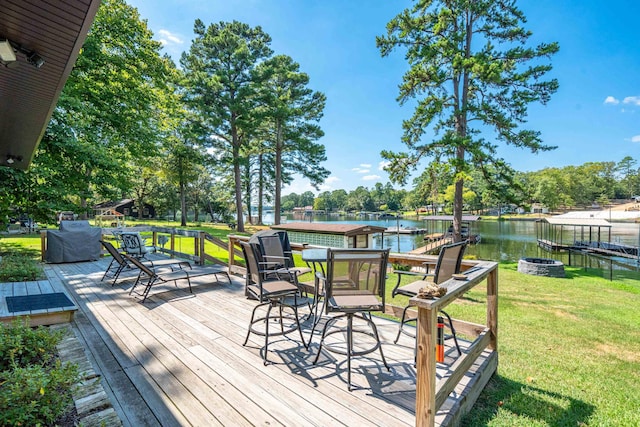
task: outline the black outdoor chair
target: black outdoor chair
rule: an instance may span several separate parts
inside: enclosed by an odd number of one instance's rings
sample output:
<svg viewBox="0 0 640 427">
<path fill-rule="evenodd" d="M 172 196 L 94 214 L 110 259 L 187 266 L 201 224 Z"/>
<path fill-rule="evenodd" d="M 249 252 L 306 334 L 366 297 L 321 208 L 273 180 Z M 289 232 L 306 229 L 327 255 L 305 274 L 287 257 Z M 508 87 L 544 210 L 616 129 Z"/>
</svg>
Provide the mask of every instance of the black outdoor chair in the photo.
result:
<svg viewBox="0 0 640 427">
<path fill-rule="evenodd" d="M 247 334 L 243 347 L 247 344 L 251 333 L 265 337 L 264 351 L 263 355 L 264 365 L 268 364 L 268 351 L 269 337 L 285 335 L 298 330 L 304 347 L 309 348 L 303 337 L 297 306 L 298 286 L 290 281 L 282 280 L 277 277 L 266 275 L 259 265 L 258 260 L 259 249 L 255 243 L 240 242 L 246 263 L 247 270 L 246 279 L 246 288 L 248 296 L 258 300 L 259 304 L 253 309 Z M 280 324 L 280 330 L 270 331 L 270 323 L 275 320 Z M 292 310 L 294 317 L 292 325 L 290 317 L 285 316 L 284 311 L 285 307 Z M 265 315 L 255 318 L 258 310 L 267 307 Z M 288 297 L 293 299 L 293 305 L 287 302 Z M 289 322 L 285 328 L 285 318 Z M 271 313 L 275 307 L 276 314 Z"/>
<path fill-rule="evenodd" d="M 114 286 L 123 271 L 128 270 L 134 270 L 137 268 L 123 256 L 110 242 L 101 240 L 99 241 L 112 257 L 112 259 L 101 280 L 102 282 L 108 276 L 113 278 L 112 286 Z M 158 260 L 151 260 L 145 259 L 142 263 L 152 268 L 164 266 L 175 266 L 181 268 L 186 268 L 191 269 L 191 265 L 189 261 L 176 259 Z"/>
<path fill-rule="evenodd" d="M 366 249 L 329 249 L 327 262 L 326 277 L 317 272 L 319 278 L 324 284 L 326 314 L 335 313 L 340 313 L 327 321 L 323 329 L 319 349 L 313 364 L 318 362 L 326 338 L 335 334 L 346 334 L 346 342 L 344 348 L 332 344 L 325 347 L 330 351 L 347 356 L 347 376 L 348 390 L 352 391 L 351 376 L 351 360 L 353 356 L 361 356 L 379 350 L 385 368 L 390 369 L 383 354 L 380 340 L 376 326 L 371 317 L 370 312 L 384 312 L 385 304 L 385 293 L 386 271 L 389 253 L 389 249 L 382 250 Z M 354 334 L 363 334 L 375 339 L 375 344 L 367 348 L 354 349 Z M 353 322 L 354 318 L 362 320 L 370 327 L 371 331 L 353 328 Z M 335 324 L 346 317 L 346 327 L 339 327 Z"/>
<path fill-rule="evenodd" d="M 415 297 L 421 289 L 428 284 L 427 278 L 432 278 L 433 283 L 440 284 L 450 279 L 453 274 L 459 273 L 462 259 L 467 243 L 467 241 L 442 246 L 433 273 L 408 272 L 399 270 L 394 271 L 398 276 L 398 281 L 392 292 L 392 297 L 399 295 L 403 295 L 409 297 Z M 407 331 L 402 327 L 409 322 L 416 322 L 416 317 L 407 317 L 408 309 L 412 306 L 409 303 L 404 309 L 402 315 L 397 336 L 394 343 L 398 342 L 401 332 L 413 337 L 416 335 Z M 448 323 L 447 325 L 451 331 L 458 354 L 462 355 L 458 342 L 453 324 L 450 316 L 445 311 L 439 310 L 447 319 Z M 422 279 L 400 287 L 400 284 L 402 275 L 422 276 Z"/>
</svg>

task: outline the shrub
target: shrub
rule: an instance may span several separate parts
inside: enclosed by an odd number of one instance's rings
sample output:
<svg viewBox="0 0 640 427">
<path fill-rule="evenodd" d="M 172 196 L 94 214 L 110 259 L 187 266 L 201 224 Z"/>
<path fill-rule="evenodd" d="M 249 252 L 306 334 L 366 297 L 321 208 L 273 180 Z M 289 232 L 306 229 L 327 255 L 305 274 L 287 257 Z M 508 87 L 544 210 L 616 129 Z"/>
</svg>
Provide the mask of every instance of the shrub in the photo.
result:
<svg viewBox="0 0 640 427">
<path fill-rule="evenodd" d="M 56 357 L 56 346 L 62 338 L 62 334 L 42 327 L 35 329 L 28 328 L 28 321 L 16 321 L 9 325 L 1 325 L 0 333 L 0 426 L 52 425 L 72 407 L 72 389 L 79 379 L 77 364 L 62 363 Z"/>
<path fill-rule="evenodd" d="M 32 328 L 28 327 L 28 320 L 22 320 L 18 319 L 8 326 L 6 325 L 0 328 L 0 367 L 0 371 L 4 371 L 16 366 L 41 365 L 46 365 L 52 361 L 56 353 L 56 347 L 62 338 L 62 331 L 52 331 L 45 327 Z"/>
<path fill-rule="evenodd" d="M 27 255 L 19 253 L 11 253 L 3 255 L 0 265 L 0 282 L 32 281 L 44 278 L 43 270 L 40 264 L 33 258 Z"/>
<path fill-rule="evenodd" d="M 68 410 L 72 404 L 71 389 L 77 381 L 77 366 L 69 364 L 61 364 L 59 360 L 51 366 L 46 367 L 38 365 L 17 368 L 0 373 L 0 415 L 0 425 L 7 426 L 43 425 L 51 425 Z"/>
</svg>

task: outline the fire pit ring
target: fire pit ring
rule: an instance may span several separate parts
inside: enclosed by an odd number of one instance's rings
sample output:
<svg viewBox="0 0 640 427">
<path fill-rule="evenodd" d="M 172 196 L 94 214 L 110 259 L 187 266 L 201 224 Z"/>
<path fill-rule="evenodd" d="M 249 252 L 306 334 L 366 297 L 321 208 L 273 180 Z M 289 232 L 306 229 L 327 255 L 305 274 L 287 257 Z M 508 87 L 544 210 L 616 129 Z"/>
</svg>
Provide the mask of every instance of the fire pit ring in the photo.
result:
<svg viewBox="0 0 640 427">
<path fill-rule="evenodd" d="M 526 258 L 521 258 L 518 263 L 518 272 L 533 275 L 560 278 L 564 278 L 565 276 L 564 264 L 561 262 L 553 259 L 543 258 L 534 258 L 528 257 Z"/>
</svg>

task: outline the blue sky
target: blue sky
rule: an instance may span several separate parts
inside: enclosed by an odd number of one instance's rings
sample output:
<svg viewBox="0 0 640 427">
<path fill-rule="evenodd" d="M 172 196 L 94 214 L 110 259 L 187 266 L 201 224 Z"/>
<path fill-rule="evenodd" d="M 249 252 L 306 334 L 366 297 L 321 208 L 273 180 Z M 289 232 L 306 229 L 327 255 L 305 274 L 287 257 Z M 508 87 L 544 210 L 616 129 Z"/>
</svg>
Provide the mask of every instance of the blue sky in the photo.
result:
<svg viewBox="0 0 640 427">
<path fill-rule="evenodd" d="M 136 7 L 166 51 L 178 62 L 181 52 L 188 49 L 193 38 L 193 23 L 198 17 L 207 25 L 214 22 L 237 20 L 253 26 L 260 25 L 272 38 L 272 48 L 276 53 L 290 55 L 310 77 L 310 87 L 327 95 L 327 103 L 321 125 L 326 135 L 318 142 L 325 144 L 328 161 L 323 166 L 333 172 L 320 191 L 342 188 L 349 191 L 360 185 L 370 188 L 377 182 L 387 183 L 389 175 L 381 169 L 381 150 L 403 151 L 405 147 L 400 141 L 402 121 L 412 115 L 412 106 L 400 107 L 396 101 L 398 86 L 407 67 L 401 51 L 383 59 L 375 45 L 375 36 L 385 34 L 387 22 L 412 3 L 407 0 L 390 1 L 380 0 L 128 0 Z M 561 51 L 553 57 L 551 76 L 559 80 L 560 88 L 547 105 L 531 104 L 526 128 L 540 130 L 545 144 L 559 146 L 556 150 L 535 155 L 518 148 L 500 147 L 499 153 L 515 170 L 528 171 L 599 161 L 618 161 L 628 155 L 638 160 L 640 149 L 640 40 L 639 32 L 640 0 L 522 0 L 517 4 L 527 17 L 526 28 L 533 32 L 530 43 L 559 41 Z M 282 193 L 313 191 L 306 180 L 299 178 Z"/>
</svg>

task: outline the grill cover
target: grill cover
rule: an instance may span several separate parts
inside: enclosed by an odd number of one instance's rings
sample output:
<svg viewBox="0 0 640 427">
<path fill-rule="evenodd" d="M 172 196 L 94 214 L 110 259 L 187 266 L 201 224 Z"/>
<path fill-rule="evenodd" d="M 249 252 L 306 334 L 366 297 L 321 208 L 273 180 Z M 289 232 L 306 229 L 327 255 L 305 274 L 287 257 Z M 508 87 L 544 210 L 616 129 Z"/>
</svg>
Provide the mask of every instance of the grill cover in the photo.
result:
<svg viewBox="0 0 640 427">
<path fill-rule="evenodd" d="M 45 258 L 46 262 L 55 263 L 90 261 L 99 259 L 101 251 L 100 241 L 102 232 L 100 228 L 95 228 L 91 227 L 88 221 L 62 221 L 60 225 L 60 230 L 49 230 L 47 233 L 47 245 Z"/>
</svg>

